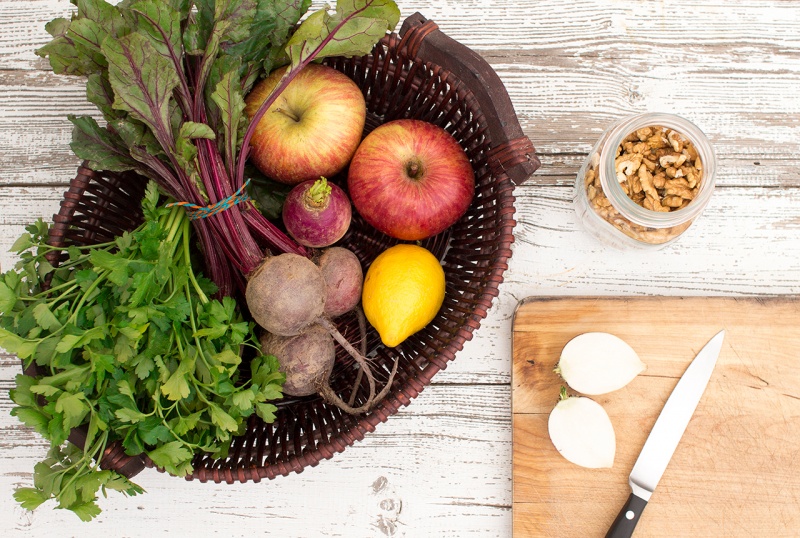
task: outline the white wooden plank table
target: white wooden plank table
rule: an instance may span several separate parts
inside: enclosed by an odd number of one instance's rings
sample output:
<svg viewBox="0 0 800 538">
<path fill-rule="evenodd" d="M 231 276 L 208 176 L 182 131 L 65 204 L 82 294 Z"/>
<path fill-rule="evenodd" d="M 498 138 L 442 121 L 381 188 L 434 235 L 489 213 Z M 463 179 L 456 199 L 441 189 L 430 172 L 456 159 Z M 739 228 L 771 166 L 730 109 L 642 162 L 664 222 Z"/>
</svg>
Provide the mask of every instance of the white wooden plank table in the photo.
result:
<svg viewBox="0 0 800 538">
<path fill-rule="evenodd" d="M 11 417 L 8 391 L 20 366 L 17 358 L 0 352 L 0 530 L 3 536 L 196 536 L 375 537 L 510 536 L 511 525 L 510 329 L 513 312 L 519 300 L 532 295 L 753 295 L 798 294 L 800 286 L 800 4 L 787 0 L 682 1 L 594 0 L 563 2 L 556 0 L 400 0 L 403 18 L 419 10 L 455 39 L 481 53 L 504 80 L 526 134 L 533 140 L 544 166 L 518 190 L 514 254 L 498 299 L 474 339 L 413 403 L 354 446 L 304 473 L 256 484 L 218 485 L 184 481 L 147 469 L 135 478 L 149 493 L 131 499 L 115 495 L 101 501 L 103 513 L 89 525 L 47 504 L 31 514 L 21 509 L 11 497 L 14 488 L 31 484 L 33 466 L 48 450 L 45 441 Z M 602 131 L 618 117 L 642 111 L 672 112 L 688 118 L 706 131 L 718 154 L 718 187 L 706 212 L 675 246 L 656 252 L 618 252 L 602 247 L 580 229 L 571 206 L 572 186 L 577 169 Z M 55 76 L 33 51 L 47 41 L 44 23 L 71 10 L 68 0 L 0 0 L 0 266 L 8 269 L 15 259 L 6 251 L 25 225 L 39 216 L 50 219 L 78 163 L 69 148 L 71 128 L 66 114 L 92 114 L 80 80 Z"/>
</svg>

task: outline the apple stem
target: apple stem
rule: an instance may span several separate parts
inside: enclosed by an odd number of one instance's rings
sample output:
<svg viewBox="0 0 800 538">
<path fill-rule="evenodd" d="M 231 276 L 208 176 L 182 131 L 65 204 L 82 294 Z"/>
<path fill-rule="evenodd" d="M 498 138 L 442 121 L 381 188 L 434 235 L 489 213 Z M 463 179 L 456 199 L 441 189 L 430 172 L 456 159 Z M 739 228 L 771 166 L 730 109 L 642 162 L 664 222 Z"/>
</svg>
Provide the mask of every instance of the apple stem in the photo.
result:
<svg viewBox="0 0 800 538">
<path fill-rule="evenodd" d="M 286 110 L 282 108 L 278 108 L 277 107 L 276 112 L 280 113 L 286 116 L 296 122 L 300 122 L 300 117 L 290 111 Z"/>
</svg>

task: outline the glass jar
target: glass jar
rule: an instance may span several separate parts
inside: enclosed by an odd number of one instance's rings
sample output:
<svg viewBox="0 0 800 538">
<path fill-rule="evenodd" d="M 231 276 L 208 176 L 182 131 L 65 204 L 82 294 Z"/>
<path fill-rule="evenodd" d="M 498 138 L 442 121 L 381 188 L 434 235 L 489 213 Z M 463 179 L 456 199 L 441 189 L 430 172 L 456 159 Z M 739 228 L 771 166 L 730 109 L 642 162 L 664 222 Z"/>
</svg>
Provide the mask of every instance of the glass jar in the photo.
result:
<svg viewBox="0 0 800 538">
<path fill-rule="evenodd" d="M 580 221 L 589 232 L 605 244 L 618 248 L 659 249 L 673 242 L 690 227 L 707 205 L 714 190 L 716 161 L 712 146 L 700 129 L 687 120 L 676 115 L 660 113 L 645 113 L 624 118 L 605 131 L 579 170 L 575 183 L 574 206 Z"/>
</svg>

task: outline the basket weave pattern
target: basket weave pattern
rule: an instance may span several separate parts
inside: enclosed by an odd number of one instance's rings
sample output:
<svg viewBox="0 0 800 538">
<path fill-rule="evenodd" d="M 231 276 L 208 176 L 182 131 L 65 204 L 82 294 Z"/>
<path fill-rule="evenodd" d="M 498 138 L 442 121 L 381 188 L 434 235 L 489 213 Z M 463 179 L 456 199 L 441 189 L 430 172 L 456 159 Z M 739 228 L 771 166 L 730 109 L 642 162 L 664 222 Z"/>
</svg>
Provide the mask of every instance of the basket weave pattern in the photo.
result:
<svg viewBox="0 0 800 538">
<path fill-rule="evenodd" d="M 454 45 L 457 52 L 470 51 L 440 33 L 434 23 L 416 15 L 409 18 L 400 33 L 386 36 L 368 56 L 328 59 L 325 63 L 351 77 L 365 94 L 367 106 L 366 132 L 388 121 L 401 118 L 421 119 L 443 127 L 459 141 L 473 164 L 476 180 L 475 197 L 466 214 L 450 229 L 421 243 L 442 261 L 446 277 L 446 299 L 435 320 L 396 348 L 383 348 L 375 331 L 369 329 L 366 344 L 377 382 L 385 382 L 396 360 L 399 366 L 390 393 L 368 415 L 350 416 L 316 396 L 281 400 L 275 423 L 266 424 L 254 415 L 249 418 L 246 432 L 233 440 L 227 459 L 216 459 L 202 455 L 195 458 L 195 471 L 188 479 L 219 482 L 256 481 L 300 471 L 345 450 L 418 396 L 438 371 L 444 369 L 480 325 L 498 292 L 512 250 L 514 219 L 513 184 L 539 167 L 532 144 L 522 134 L 515 116 L 500 119 L 486 113 L 486 99 L 477 95 L 481 81 L 465 81 L 452 71 L 426 58 L 426 43 L 436 36 L 447 46 Z M 61 246 L 107 241 L 141 223 L 140 202 L 146 181 L 137 175 L 100 172 L 81 167 L 65 195 L 51 231 L 50 244 Z M 355 252 L 365 269 L 378 254 L 398 241 L 381 234 L 356 215 L 341 244 Z M 125 455 L 119 443 L 108 448 L 101 464 L 130 476 L 153 464 L 146 457 Z M 349 400 L 358 373 L 346 352 L 339 348 L 331 384 L 345 401 Z M 340 330 L 352 342 L 359 342 L 358 321 L 353 314 L 336 320 Z M 362 404 L 369 392 L 364 379 L 353 396 L 355 406 Z M 77 429 L 69 439 L 80 445 L 82 433 Z M 501 84 L 499 101 L 509 100 Z"/>
</svg>

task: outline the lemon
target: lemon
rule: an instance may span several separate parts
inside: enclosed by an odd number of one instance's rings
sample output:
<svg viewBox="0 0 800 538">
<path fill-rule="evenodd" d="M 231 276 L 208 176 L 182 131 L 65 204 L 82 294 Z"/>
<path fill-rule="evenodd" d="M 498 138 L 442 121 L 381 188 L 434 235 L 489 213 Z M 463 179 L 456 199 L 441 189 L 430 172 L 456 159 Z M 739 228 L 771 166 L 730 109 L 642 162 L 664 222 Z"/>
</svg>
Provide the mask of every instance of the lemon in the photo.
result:
<svg viewBox="0 0 800 538">
<path fill-rule="evenodd" d="M 444 272 L 437 258 L 425 248 L 409 244 L 399 244 L 384 251 L 375 259 L 367 272 L 364 282 L 362 296 L 362 305 L 366 318 L 377 331 L 383 343 L 389 347 L 395 347 L 411 335 L 422 329 L 435 317 L 443 302 L 445 294 L 445 279 Z"/>
</svg>

